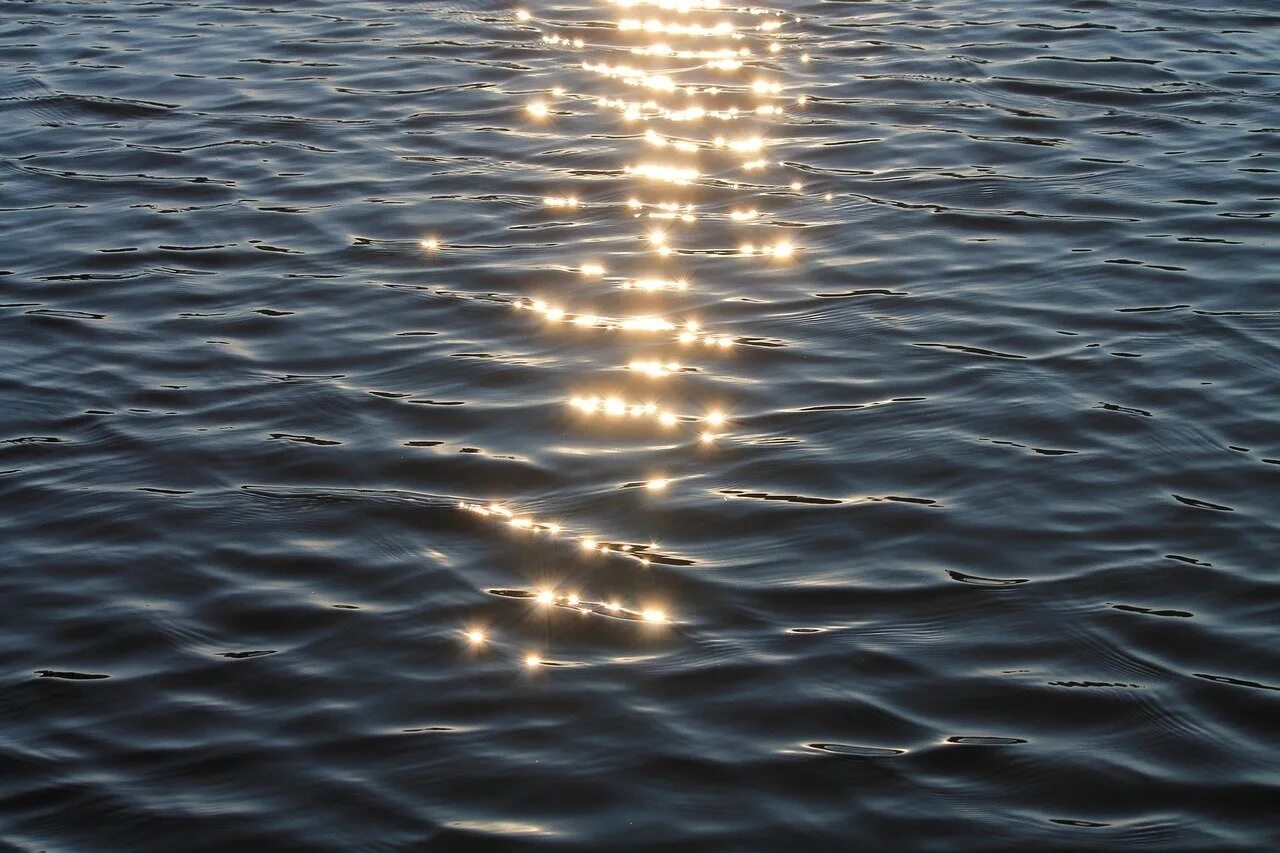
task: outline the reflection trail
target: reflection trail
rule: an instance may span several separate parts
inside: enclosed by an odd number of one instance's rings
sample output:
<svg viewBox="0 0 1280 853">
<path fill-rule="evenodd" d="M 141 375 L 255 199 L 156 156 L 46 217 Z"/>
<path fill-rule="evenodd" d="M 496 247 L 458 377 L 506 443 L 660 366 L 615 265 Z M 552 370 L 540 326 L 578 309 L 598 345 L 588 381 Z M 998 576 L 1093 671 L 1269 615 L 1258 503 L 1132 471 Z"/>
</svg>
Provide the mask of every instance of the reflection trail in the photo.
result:
<svg viewBox="0 0 1280 853">
<path fill-rule="evenodd" d="M 515 299 L 513 308 L 545 325 L 632 334 L 647 347 L 624 365 L 629 372 L 669 388 L 690 372 L 714 380 L 710 367 L 684 367 L 682 357 L 697 351 L 731 356 L 737 339 L 724 331 L 708 332 L 679 303 L 698 291 L 697 279 L 679 267 L 686 258 L 723 265 L 728 276 L 747 257 L 758 263 L 789 264 L 798 250 L 789 240 L 773 236 L 763 201 L 770 196 L 803 192 L 800 184 L 770 184 L 768 123 L 785 115 L 789 96 L 778 73 L 791 58 L 806 62 L 778 32 L 784 25 L 783 13 L 769 9 L 722 6 L 720 0 L 601 0 L 614 14 L 614 32 L 606 44 L 590 43 L 601 31 L 594 26 L 580 35 L 544 31 L 542 43 L 574 62 L 589 91 L 574 91 L 576 80 L 565 80 L 523 104 L 527 122 L 549 124 L 591 103 L 612 132 L 626 132 L 630 157 L 616 169 L 618 230 L 637 230 L 639 249 L 583 260 L 564 288 L 595 288 L 575 297 L 572 308 L 548 298 Z M 649 398 L 636 399 L 608 384 L 611 375 L 603 368 L 598 383 L 569 399 L 570 429 L 628 421 L 687 436 L 666 450 L 675 455 L 731 439 L 731 416 L 708 402 L 685 414 Z M 545 540 L 577 539 L 583 552 L 645 565 L 689 563 L 663 556 L 650 547 L 604 542 L 598 534 L 571 531 L 558 521 L 542 521 L 506 505 L 461 502 L 462 511 Z M 581 613 L 661 625 L 679 620 L 656 606 L 624 607 L 616 598 L 590 599 L 583 592 L 545 588 L 491 591 L 538 608 L 568 608 Z M 617 318 L 590 306 L 606 290 L 626 290 L 651 300 L 645 314 Z M 542 205 L 560 216 L 601 209 L 599 204 L 584 205 L 573 193 L 549 186 Z M 655 492 L 667 489 L 672 481 L 662 478 L 635 482 Z M 548 665 L 541 651 L 525 650 L 526 666 Z M 518 9 L 515 20 L 537 26 L 535 13 Z M 480 642 L 472 631 L 464 633 L 473 645 Z M 593 337 L 574 339 L 589 347 Z M 791 103 L 804 107 L 803 95 Z"/>
</svg>

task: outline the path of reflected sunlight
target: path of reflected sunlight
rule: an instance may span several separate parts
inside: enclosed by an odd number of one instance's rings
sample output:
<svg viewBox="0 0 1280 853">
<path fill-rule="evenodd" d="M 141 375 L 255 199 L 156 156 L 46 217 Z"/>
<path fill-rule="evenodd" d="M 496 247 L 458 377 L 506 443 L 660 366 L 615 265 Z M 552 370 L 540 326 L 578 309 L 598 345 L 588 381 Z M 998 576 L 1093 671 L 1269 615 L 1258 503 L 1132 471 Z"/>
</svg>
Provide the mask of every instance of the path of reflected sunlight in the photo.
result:
<svg viewBox="0 0 1280 853">
<path fill-rule="evenodd" d="M 515 25 L 539 28 L 544 49 L 562 51 L 575 73 L 523 103 L 523 118 L 534 127 L 551 130 L 557 121 L 594 112 L 620 140 L 612 181 L 626 186 L 608 212 L 621 236 L 634 231 L 637 249 L 590 255 L 561 270 L 563 280 L 543 295 L 513 299 L 512 308 L 543 328 L 563 328 L 577 346 L 590 349 L 595 339 L 586 333 L 634 335 L 650 346 L 621 366 L 632 374 L 662 381 L 647 397 L 628 396 L 613 377 L 619 365 L 604 365 L 567 400 L 569 429 L 599 433 L 645 425 L 669 443 L 662 445 L 669 454 L 704 454 L 734 441 L 732 414 L 710 401 L 681 409 L 660 399 L 686 372 L 715 380 L 716 362 L 686 363 L 697 352 L 731 357 L 739 330 L 690 315 L 681 301 L 699 288 L 697 280 L 680 266 L 682 258 L 713 259 L 728 282 L 745 257 L 757 263 L 792 264 L 801 248 L 771 232 L 768 199 L 804 193 L 803 184 L 770 182 L 769 123 L 805 106 L 808 98 L 788 91 L 784 72 L 790 62 L 807 63 L 808 57 L 784 31 L 789 19 L 775 9 L 723 7 L 718 0 L 607 0 L 616 10 L 611 37 L 597 44 L 598 31 L 577 33 L 543 27 L 535 10 L 515 10 Z M 531 537 L 531 547 L 550 547 L 557 541 L 577 542 L 581 553 L 643 570 L 654 561 L 679 564 L 656 546 L 615 541 L 600 531 L 576 529 L 568 520 L 539 518 L 505 502 L 463 502 L 460 510 Z M 558 607 L 593 617 L 634 621 L 651 630 L 675 630 L 681 625 L 676 602 L 627 602 L 603 592 L 552 585 L 491 591 L 536 613 Z M 585 202 L 569 188 L 547 187 L 541 204 L 559 217 L 601 214 L 600 204 Z M 595 305 L 608 290 L 633 292 L 650 298 L 643 313 L 619 316 Z M 556 638 L 550 634 L 547 647 L 528 648 L 512 642 L 508 653 L 526 668 L 571 665 L 551 658 Z M 499 653 L 499 638 L 493 628 L 472 623 L 459 627 L 461 642 L 477 653 Z M 679 487 L 681 479 L 649 474 L 632 483 L 659 497 Z M 448 248 L 437 236 L 427 235 L 421 245 L 431 254 Z"/>
</svg>

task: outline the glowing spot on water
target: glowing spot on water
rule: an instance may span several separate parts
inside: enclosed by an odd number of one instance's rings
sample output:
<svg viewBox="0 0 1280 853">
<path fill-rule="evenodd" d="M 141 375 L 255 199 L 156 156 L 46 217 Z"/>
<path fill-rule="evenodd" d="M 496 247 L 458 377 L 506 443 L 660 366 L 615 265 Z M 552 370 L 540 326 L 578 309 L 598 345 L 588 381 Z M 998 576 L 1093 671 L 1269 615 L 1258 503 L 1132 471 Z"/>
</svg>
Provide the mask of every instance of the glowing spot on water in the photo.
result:
<svg viewBox="0 0 1280 853">
<path fill-rule="evenodd" d="M 714 426 L 719 426 L 724 424 L 726 420 L 726 415 L 718 410 L 713 410 L 706 415 L 704 419 L 707 424 Z"/>
<path fill-rule="evenodd" d="M 664 623 L 668 620 L 665 612 L 659 609 L 651 609 L 643 610 L 642 616 L 645 621 L 651 623 Z"/>
<path fill-rule="evenodd" d="M 670 482 L 666 479 L 655 479 L 647 482 L 646 486 L 649 490 L 658 491 L 665 490 Z"/>
<path fill-rule="evenodd" d="M 571 606 L 576 606 L 580 603 L 580 599 L 577 593 L 570 593 L 567 598 L 567 603 Z"/>
<path fill-rule="evenodd" d="M 530 20 L 531 16 L 530 12 L 524 9 L 518 9 L 515 13 L 516 19 L 523 22 Z"/>
<path fill-rule="evenodd" d="M 487 640 L 485 633 L 482 631 L 477 629 L 473 629 L 466 632 L 466 637 L 469 643 L 473 645 L 481 645 Z"/>
<path fill-rule="evenodd" d="M 680 364 L 672 360 L 665 363 L 655 359 L 649 360 L 636 359 L 630 362 L 628 368 L 632 370 L 654 378 L 661 378 L 681 370 Z"/>
<path fill-rule="evenodd" d="M 542 662 L 542 658 L 536 653 L 528 653 L 525 658 L 525 662 L 526 666 L 531 668 L 539 666 Z"/>
<path fill-rule="evenodd" d="M 427 237 L 422 240 L 420 244 L 422 248 L 428 251 L 436 251 L 440 246 L 438 239 L 433 237 Z"/>
<path fill-rule="evenodd" d="M 536 602 L 540 605 L 545 606 L 549 606 L 555 602 L 555 595 L 553 591 L 549 590 L 540 590 L 536 596 Z"/>
<path fill-rule="evenodd" d="M 623 168 L 627 174 L 659 182 L 670 183 L 681 186 L 690 184 L 701 175 L 695 168 L 671 166 L 660 164 L 640 164 L 633 166 L 629 165 Z"/>
<path fill-rule="evenodd" d="M 604 274 L 606 271 L 604 266 L 598 263 L 583 263 L 580 268 L 582 274 L 589 277 L 598 277 Z"/>
<path fill-rule="evenodd" d="M 530 115 L 536 118 L 544 118 L 548 116 L 549 112 L 549 107 L 543 102 L 539 101 L 535 101 L 528 104 L 526 108 Z"/>
</svg>

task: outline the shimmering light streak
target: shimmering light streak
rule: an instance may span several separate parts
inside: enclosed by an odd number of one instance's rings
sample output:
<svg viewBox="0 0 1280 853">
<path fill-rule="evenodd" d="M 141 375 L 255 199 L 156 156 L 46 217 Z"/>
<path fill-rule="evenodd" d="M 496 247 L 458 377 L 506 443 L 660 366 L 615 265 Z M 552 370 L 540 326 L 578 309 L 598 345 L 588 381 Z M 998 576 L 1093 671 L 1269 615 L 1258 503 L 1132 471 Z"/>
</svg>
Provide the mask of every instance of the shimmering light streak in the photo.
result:
<svg viewBox="0 0 1280 853">
<path fill-rule="evenodd" d="M 680 362 L 676 361 L 661 361 L 657 359 L 634 359 L 627 366 L 627 370 L 632 370 L 655 379 L 661 379 L 675 373 L 680 373 L 681 369 Z"/>
<path fill-rule="evenodd" d="M 698 23 L 688 23 L 668 22 L 655 18 L 643 20 L 636 18 L 624 18 L 618 21 L 618 29 L 623 32 L 642 31 L 649 34 L 660 34 L 696 37 L 725 36 L 737 39 L 743 35 L 728 21 L 721 21 L 709 26 Z"/>
<path fill-rule="evenodd" d="M 623 168 L 627 174 L 656 181 L 670 183 L 683 186 L 691 183 L 700 176 L 698 171 L 694 168 L 651 163 L 644 163 L 633 166 L 629 165 Z"/>
<path fill-rule="evenodd" d="M 689 282 L 685 279 L 675 279 L 645 278 L 622 282 L 620 288 L 628 290 L 640 290 L 646 292 L 670 291 L 683 292 L 689 290 Z"/>
<path fill-rule="evenodd" d="M 587 599 L 576 593 L 560 593 L 553 590 L 541 590 L 532 598 L 540 608 L 557 607 L 575 610 L 581 613 L 623 617 L 635 621 L 641 621 L 653 624 L 664 624 L 671 620 L 666 610 L 651 606 L 639 609 L 629 609 L 616 599 L 605 601 Z"/>
<path fill-rule="evenodd" d="M 790 257 L 794 254 L 795 248 L 788 240 L 782 239 L 771 245 L 767 244 L 758 246 L 751 243 L 745 243 L 738 247 L 738 255 L 750 257 L 755 255 L 770 256 L 779 259 L 785 259 Z"/>
</svg>

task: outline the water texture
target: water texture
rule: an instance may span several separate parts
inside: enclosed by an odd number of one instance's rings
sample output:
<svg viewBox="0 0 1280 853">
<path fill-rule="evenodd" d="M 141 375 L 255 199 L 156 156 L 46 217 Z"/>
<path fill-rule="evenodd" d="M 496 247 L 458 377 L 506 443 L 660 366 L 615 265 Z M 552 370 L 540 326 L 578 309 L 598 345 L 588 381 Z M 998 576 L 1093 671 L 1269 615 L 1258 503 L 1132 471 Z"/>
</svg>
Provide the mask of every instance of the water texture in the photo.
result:
<svg viewBox="0 0 1280 853">
<path fill-rule="evenodd" d="M 428 849 L 697 850 L 1273 849 L 1280 844 L 1280 228 L 1280 8 L 1271 0 L 796 2 L 760 9 L 689 0 L 544 4 L 0 0 L 0 847 L 24 850 Z"/>
</svg>

